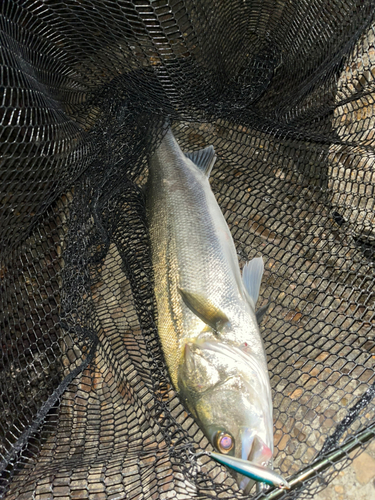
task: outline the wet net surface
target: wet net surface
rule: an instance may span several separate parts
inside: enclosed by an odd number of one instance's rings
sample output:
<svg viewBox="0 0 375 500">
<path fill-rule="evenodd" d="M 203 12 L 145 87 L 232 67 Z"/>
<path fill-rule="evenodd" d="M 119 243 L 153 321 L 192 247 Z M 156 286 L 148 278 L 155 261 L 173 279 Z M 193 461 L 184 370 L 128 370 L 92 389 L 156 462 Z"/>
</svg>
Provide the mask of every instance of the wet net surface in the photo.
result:
<svg viewBox="0 0 375 500">
<path fill-rule="evenodd" d="M 143 186 L 147 178 L 147 157 L 161 141 L 164 123 L 170 123 L 183 151 L 194 151 L 212 143 L 218 156 L 210 183 L 231 230 L 241 264 L 260 254 L 266 260 L 259 305 L 271 304 L 262 326 L 273 392 L 275 467 L 287 477 L 294 476 L 351 438 L 358 438 L 375 424 L 373 396 L 375 354 L 374 305 L 375 210 L 374 127 L 375 38 L 372 2 L 170 1 L 3 1 L 0 8 L 1 77 L 1 141 L 0 390 L 0 497 L 12 499 L 212 498 L 241 498 L 234 480 L 206 456 L 195 457 L 194 453 L 211 447 L 172 389 L 158 340 Z M 345 452 L 340 462 L 300 484 L 283 498 L 309 498 L 351 460 Z"/>
</svg>

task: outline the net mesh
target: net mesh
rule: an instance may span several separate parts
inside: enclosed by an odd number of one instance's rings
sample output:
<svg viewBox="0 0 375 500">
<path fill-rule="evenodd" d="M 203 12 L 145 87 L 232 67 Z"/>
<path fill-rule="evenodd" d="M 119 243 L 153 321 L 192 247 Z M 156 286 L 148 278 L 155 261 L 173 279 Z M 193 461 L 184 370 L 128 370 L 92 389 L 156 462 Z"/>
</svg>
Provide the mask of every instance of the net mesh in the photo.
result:
<svg viewBox="0 0 375 500">
<path fill-rule="evenodd" d="M 226 470 L 198 451 L 211 449 L 205 436 L 180 402 L 170 382 L 158 338 L 143 186 L 147 178 L 147 158 L 159 143 L 168 122 L 184 152 L 213 144 L 218 158 L 211 176 L 211 185 L 233 235 L 241 265 L 259 254 L 265 258 L 265 271 L 259 305 L 271 303 L 262 326 L 273 393 L 275 468 L 289 478 L 327 456 L 328 469 L 300 482 L 283 498 L 311 497 L 354 457 L 346 452 L 337 464 L 330 452 L 374 426 L 374 271 L 375 239 L 374 100 L 375 60 L 374 3 L 369 1 L 177 0 L 90 0 L 3 0 L 0 7 L 1 107 L 0 292 L 0 496 L 9 499 L 71 499 L 240 498 L 242 494 Z"/>
</svg>

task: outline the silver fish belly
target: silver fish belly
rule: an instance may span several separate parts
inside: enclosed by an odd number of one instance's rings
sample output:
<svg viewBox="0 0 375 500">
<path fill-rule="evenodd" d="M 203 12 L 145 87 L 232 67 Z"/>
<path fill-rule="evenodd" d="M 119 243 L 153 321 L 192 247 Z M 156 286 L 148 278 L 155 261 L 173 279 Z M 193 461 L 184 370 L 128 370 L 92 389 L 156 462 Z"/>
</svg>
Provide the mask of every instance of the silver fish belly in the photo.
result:
<svg viewBox="0 0 375 500">
<path fill-rule="evenodd" d="M 173 384 L 213 445 L 218 451 L 261 465 L 272 465 L 273 441 L 272 402 L 265 352 L 255 313 L 255 308 L 263 271 L 263 262 L 260 257 L 249 262 L 241 275 L 234 243 L 223 215 L 210 188 L 209 175 L 216 158 L 212 146 L 198 152 L 183 154 L 170 129 L 149 161 L 149 177 L 147 187 L 147 213 L 149 225 L 158 320 L 158 330 L 167 366 Z M 238 481 L 243 489 L 249 483 L 239 474 Z"/>
</svg>

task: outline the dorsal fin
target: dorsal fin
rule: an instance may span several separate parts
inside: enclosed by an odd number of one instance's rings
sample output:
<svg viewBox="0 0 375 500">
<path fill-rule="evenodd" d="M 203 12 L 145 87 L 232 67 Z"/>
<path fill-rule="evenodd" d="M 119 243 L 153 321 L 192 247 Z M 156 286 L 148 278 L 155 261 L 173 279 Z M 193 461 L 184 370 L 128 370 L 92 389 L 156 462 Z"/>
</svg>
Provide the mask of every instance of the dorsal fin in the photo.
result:
<svg viewBox="0 0 375 500">
<path fill-rule="evenodd" d="M 247 292 L 250 303 L 255 312 L 255 306 L 258 299 L 260 286 L 263 274 L 264 269 L 264 265 L 262 257 L 258 257 L 253 259 L 246 264 L 243 269 L 242 277 L 245 288 Z"/>
<path fill-rule="evenodd" d="M 216 160 L 215 152 L 212 145 L 200 150 L 189 153 L 185 153 L 185 156 L 189 159 L 208 177 L 209 177 L 213 166 Z"/>
<path fill-rule="evenodd" d="M 220 331 L 229 321 L 225 313 L 207 299 L 200 295 L 186 291 L 187 290 L 178 289 L 179 292 L 186 306 L 207 325 L 209 325 L 212 329 L 216 331 Z"/>
<path fill-rule="evenodd" d="M 256 317 L 259 327 L 263 320 L 263 319 L 267 312 L 270 304 L 270 302 L 269 302 L 263 306 L 256 311 Z"/>
</svg>

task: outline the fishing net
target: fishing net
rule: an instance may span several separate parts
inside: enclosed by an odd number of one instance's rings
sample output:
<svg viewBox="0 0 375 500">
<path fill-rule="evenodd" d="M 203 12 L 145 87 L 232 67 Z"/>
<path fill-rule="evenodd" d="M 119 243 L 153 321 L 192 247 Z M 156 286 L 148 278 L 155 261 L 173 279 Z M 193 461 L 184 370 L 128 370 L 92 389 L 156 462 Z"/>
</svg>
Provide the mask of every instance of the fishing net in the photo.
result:
<svg viewBox="0 0 375 500">
<path fill-rule="evenodd" d="M 0 497 L 11 499 L 132 499 L 239 498 L 243 495 L 227 471 L 200 452 L 212 448 L 173 390 L 158 339 L 144 193 L 148 157 L 160 142 L 169 123 L 183 151 L 193 151 L 212 144 L 218 157 L 210 183 L 232 232 L 241 265 L 260 254 L 266 263 L 259 304 L 271 303 L 262 326 L 273 393 L 274 413 L 275 468 L 293 483 L 291 492 L 265 492 L 271 498 L 309 498 L 326 485 L 365 445 L 374 432 L 375 355 L 374 320 L 375 192 L 374 145 L 375 37 L 372 2 L 336 0 L 209 0 L 3 0 L 0 7 L 1 73 L 1 193 L 0 330 Z"/>
</svg>

